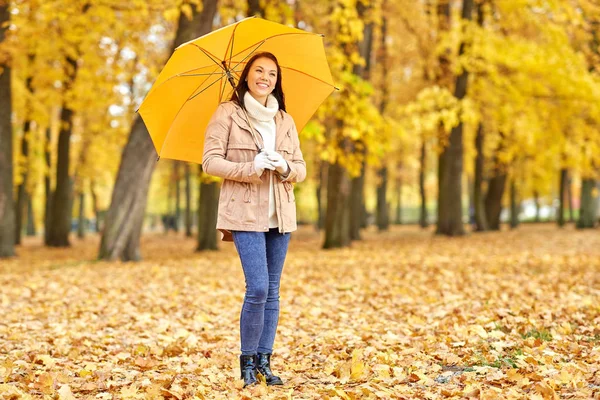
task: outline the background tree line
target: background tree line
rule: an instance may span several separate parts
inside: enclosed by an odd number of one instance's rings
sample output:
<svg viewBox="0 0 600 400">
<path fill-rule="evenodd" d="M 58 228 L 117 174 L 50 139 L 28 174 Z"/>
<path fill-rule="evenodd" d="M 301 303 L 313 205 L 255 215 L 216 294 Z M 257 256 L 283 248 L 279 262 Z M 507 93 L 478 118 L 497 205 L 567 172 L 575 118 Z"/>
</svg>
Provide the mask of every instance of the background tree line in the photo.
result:
<svg viewBox="0 0 600 400">
<path fill-rule="evenodd" d="M 597 223 L 600 150 L 600 4 L 593 0 L 424 0 L 409 2 L 382 0 L 176 0 L 121 3 L 115 0 L 2 0 L 0 10 L 0 257 L 13 256 L 23 234 L 35 234 L 43 224 L 44 240 L 47 246 L 69 246 L 69 233 L 76 224 L 79 238 L 85 235 L 87 219 L 92 219 L 102 236 L 99 258 L 133 260 L 140 259 L 140 237 L 148 214 L 165 214 L 165 223 L 192 236 L 195 212 L 199 250 L 217 249 L 215 227 L 219 182 L 204 174 L 199 166 L 171 160 L 156 161 L 156 153 L 144 124 L 135 111 L 175 46 L 252 14 L 324 34 L 330 65 L 340 91 L 330 96 L 300 135 L 311 178 L 296 188 L 299 217 L 324 231 L 324 248 L 345 246 L 361 238 L 361 230 L 372 222 L 383 232 L 393 223 L 402 223 L 407 206 L 417 206 L 422 227 L 434 221 L 437 233 L 452 236 L 465 234 L 465 223 L 472 222 L 475 231 L 499 230 L 502 208 L 509 208 L 513 228 L 519 224 L 519 206 L 526 198 L 538 203 L 558 199 L 556 222 L 561 226 L 572 220 L 580 228 L 594 228 Z"/>
</svg>

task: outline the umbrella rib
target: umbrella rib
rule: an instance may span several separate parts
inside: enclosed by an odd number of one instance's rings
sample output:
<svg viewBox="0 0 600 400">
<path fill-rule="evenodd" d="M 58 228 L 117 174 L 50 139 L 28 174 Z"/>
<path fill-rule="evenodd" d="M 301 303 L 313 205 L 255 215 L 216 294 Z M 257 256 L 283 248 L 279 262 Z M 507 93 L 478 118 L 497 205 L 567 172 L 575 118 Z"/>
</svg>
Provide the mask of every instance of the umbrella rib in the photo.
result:
<svg viewBox="0 0 600 400">
<path fill-rule="evenodd" d="M 303 71 L 301 71 L 297 69 L 281 65 L 279 66 L 283 69 L 285 69 L 290 70 L 304 75 L 321 82 L 326 84 L 327 85 L 336 88 L 334 89 L 339 89 L 334 85 L 323 80 L 307 73 Z M 243 63 L 243 61 L 241 61 L 237 64 L 239 65 L 239 63 Z"/>
<path fill-rule="evenodd" d="M 276 37 L 291 35 L 314 35 L 321 36 L 321 35 L 313 33 L 305 32 L 292 32 L 290 33 L 283 33 L 271 36 L 267 38 L 263 39 L 262 38 L 260 42 L 256 42 L 232 56 L 231 58 L 235 57 L 243 53 L 254 46 L 255 46 L 262 42 L 264 43 L 265 42 Z"/>
<path fill-rule="evenodd" d="M 184 103 L 184 104 L 189 101 L 201 94 L 216 83 L 222 81 L 222 79 L 225 75 L 226 74 L 222 73 L 220 78 L 211 83 L 200 91 L 194 94 L 187 99 Z M 197 90 L 201 85 L 196 88 Z"/>
<path fill-rule="evenodd" d="M 218 66 L 225 71 L 224 67 L 223 67 L 222 63 L 219 62 L 217 57 L 212 54 L 203 48 L 194 43 L 191 44 L 201 51 L 207 56 Z"/>
<path fill-rule="evenodd" d="M 222 73 L 220 79 L 216 80 L 199 92 L 189 97 L 178 110 L 173 120 L 174 121 L 177 117 L 187 102 L 191 100 L 209 88 L 217 82 L 221 80 L 225 75 L 226 74 Z M 173 124 L 171 124 L 161 147 L 161 153 L 166 143 L 173 126 Z M 202 84 L 195 89 L 196 91 Z M 161 155 L 162 154 L 159 154 L 159 159 Z"/>
<path fill-rule="evenodd" d="M 231 69 L 230 70 L 234 69 L 233 70 L 247 59 L 259 49 L 265 42 L 265 40 L 263 40 L 263 41 L 259 43 L 255 49 L 248 54 Z M 237 53 L 236 56 L 240 54 L 242 53 Z M 234 56 L 230 57 L 233 58 L 233 57 Z M 231 59 L 230 60 L 231 62 Z"/>
</svg>

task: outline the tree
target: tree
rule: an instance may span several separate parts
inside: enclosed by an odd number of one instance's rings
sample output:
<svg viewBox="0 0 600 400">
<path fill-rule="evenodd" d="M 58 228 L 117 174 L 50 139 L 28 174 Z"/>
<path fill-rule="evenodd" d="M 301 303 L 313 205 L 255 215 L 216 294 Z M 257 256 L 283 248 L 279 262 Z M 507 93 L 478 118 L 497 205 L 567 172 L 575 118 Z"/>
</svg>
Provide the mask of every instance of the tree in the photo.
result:
<svg viewBox="0 0 600 400">
<path fill-rule="evenodd" d="M 0 222 L 0 258 L 14 256 L 15 228 L 15 212 L 13 196 L 13 146 L 11 118 L 12 111 L 11 102 L 11 74 L 10 61 L 6 54 L 1 54 L 0 63 Z M 1 2 L 0 9 L 0 45 L 4 44 L 10 18 L 10 8 L 8 2 Z"/>
<path fill-rule="evenodd" d="M 438 216 L 436 233 L 451 236 L 456 236 L 465 234 L 462 218 L 462 183 L 463 161 L 463 122 L 459 121 L 458 125 L 452 128 L 447 146 L 439 156 L 439 171 Z M 462 100 L 466 95 L 469 72 L 464 66 L 462 73 L 457 77 L 454 95 L 458 100 Z M 474 0 L 463 0 L 462 19 L 470 22 Z M 460 45 L 459 56 L 464 55 L 468 44 L 463 40 Z"/>
<path fill-rule="evenodd" d="M 141 258 L 139 246 L 150 181 L 156 162 L 156 151 L 153 145 L 148 132 L 139 114 L 131 129 L 128 141 L 122 154 L 121 161 L 114 188 L 110 206 L 107 212 L 99 252 L 99 258 L 111 260 L 118 259 L 135 261 Z M 217 0 L 203 0 L 201 10 L 195 5 L 191 5 L 191 18 L 189 19 L 183 11 L 180 15 L 176 36 L 172 49 L 185 42 L 207 33 L 212 29 L 212 22 L 216 12 Z"/>
</svg>

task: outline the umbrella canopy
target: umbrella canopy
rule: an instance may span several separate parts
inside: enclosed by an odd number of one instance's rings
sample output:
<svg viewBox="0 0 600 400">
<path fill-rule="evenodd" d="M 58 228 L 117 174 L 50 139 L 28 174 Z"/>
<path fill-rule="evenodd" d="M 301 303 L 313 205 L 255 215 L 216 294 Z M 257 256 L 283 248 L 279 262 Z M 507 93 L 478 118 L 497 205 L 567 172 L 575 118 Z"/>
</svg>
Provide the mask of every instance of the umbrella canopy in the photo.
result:
<svg viewBox="0 0 600 400">
<path fill-rule="evenodd" d="M 302 129 L 320 105 L 335 88 L 325 54 L 322 35 L 307 32 L 255 17 L 250 17 L 183 44 L 175 50 L 138 110 L 149 132 L 159 157 L 201 163 L 205 130 L 209 120 L 220 103 L 229 99 L 245 65 L 254 53 L 266 51 L 272 53 L 277 57 L 282 71 L 281 76 L 287 111 L 294 119 L 298 132 Z"/>
</svg>

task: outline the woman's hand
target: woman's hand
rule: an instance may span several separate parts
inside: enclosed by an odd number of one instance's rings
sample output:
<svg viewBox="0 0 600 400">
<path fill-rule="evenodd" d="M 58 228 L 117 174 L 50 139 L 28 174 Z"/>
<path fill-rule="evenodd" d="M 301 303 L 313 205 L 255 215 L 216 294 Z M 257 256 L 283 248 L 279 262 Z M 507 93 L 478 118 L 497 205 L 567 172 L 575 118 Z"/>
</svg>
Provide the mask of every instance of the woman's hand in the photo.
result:
<svg viewBox="0 0 600 400">
<path fill-rule="evenodd" d="M 268 159 L 279 174 L 285 176 L 289 172 L 289 167 L 282 155 L 274 151 L 266 151 Z"/>
<path fill-rule="evenodd" d="M 268 159 L 267 152 L 263 151 L 258 154 L 257 155 L 254 160 L 254 168 L 258 176 L 261 176 L 265 169 L 273 170 L 276 168 L 272 162 Z"/>
</svg>

